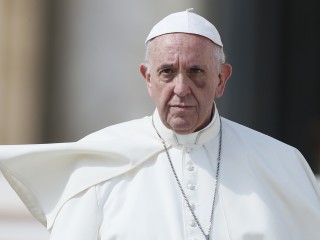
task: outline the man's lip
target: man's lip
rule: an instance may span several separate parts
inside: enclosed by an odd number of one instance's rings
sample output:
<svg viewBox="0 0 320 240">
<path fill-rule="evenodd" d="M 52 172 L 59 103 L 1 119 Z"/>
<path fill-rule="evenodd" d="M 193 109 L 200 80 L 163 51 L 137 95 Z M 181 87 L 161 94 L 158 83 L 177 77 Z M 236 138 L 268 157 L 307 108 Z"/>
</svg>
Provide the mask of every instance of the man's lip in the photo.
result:
<svg viewBox="0 0 320 240">
<path fill-rule="evenodd" d="M 171 107 L 180 108 L 190 108 L 194 106 L 189 105 L 171 105 Z"/>
</svg>

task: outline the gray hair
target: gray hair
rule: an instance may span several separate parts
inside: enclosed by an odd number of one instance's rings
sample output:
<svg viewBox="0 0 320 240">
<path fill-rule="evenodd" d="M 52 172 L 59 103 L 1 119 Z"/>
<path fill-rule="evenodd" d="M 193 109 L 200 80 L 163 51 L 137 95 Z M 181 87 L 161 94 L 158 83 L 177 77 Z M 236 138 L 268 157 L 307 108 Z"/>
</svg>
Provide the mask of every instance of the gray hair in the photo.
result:
<svg viewBox="0 0 320 240">
<path fill-rule="evenodd" d="M 220 71 L 222 63 L 223 64 L 226 63 L 226 57 L 223 48 L 214 43 L 214 55 L 216 58 L 218 62 L 218 68 Z M 150 52 L 151 44 L 152 40 L 151 40 L 146 43 L 145 55 L 145 59 L 144 60 L 147 68 L 148 73 L 150 69 L 149 66 L 149 62 Z"/>
</svg>

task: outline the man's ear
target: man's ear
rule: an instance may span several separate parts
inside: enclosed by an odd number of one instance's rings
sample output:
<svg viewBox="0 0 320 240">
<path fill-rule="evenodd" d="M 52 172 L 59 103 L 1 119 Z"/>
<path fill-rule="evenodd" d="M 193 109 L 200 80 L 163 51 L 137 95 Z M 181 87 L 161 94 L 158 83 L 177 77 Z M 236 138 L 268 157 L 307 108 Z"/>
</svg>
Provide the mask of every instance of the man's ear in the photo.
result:
<svg viewBox="0 0 320 240">
<path fill-rule="evenodd" d="M 215 98 L 218 98 L 222 96 L 225 88 L 226 86 L 226 84 L 232 73 L 232 69 L 231 65 L 226 63 L 221 65 L 221 69 L 219 75 L 219 83 L 216 90 L 215 94 Z"/>
<path fill-rule="evenodd" d="M 150 74 L 148 70 L 148 66 L 145 64 L 140 64 L 140 72 L 143 77 L 144 78 L 146 82 L 149 95 L 152 96 L 151 85 L 151 83 Z"/>
</svg>

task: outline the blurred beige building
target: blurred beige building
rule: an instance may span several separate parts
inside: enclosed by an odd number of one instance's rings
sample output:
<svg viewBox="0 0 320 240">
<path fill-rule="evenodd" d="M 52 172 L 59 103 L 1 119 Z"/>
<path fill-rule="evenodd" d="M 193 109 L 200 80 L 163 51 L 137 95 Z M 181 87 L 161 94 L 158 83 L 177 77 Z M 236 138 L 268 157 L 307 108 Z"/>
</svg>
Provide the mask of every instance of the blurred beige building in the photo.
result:
<svg viewBox="0 0 320 240">
<path fill-rule="evenodd" d="M 30 0 L 26 1 L 12 0 L 0 0 L 0 144 L 36 143 L 41 141 L 41 127 L 43 123 L 42 114 L 42 104 L 44 79 L 45 75 L 45 49 L 47 39 L 45 35 L 46 29 L 46 15 L 45 11 L 46 7 L 46 2 L 41 0 Z M 46 229 L 33 219 L 13 190 L 9 186 L 0 172 L 0 240 L 42 240 L 49 239 L 48 233 Z"/>
</svg>

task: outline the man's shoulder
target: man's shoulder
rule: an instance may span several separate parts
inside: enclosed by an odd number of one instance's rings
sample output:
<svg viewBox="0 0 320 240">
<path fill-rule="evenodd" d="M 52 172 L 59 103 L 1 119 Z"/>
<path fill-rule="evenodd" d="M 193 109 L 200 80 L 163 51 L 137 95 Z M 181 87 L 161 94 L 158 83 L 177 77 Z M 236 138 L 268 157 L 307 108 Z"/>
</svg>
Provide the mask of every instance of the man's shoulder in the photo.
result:
<svg viewBox="0 0 320 240">
<path fill-rule="evenodd" d="M 79 141 L 96 141 L 103 140 L 106 138 L 132 138 L 144 136 L 149 136 L 154 134 L 154 131 L 152 127 L 151 117 L 149 116 L 145 116 L 145 117 L 128 121 L 109 126 L 107 127 L 92 133 L 88 135 Z"/>
<path fill-rule="evenodd" d="M 284 150 L 288 150 L 292 151 L 293 147 L 275 138 L 258 131 L 243 125 L 230 120 L 225 118 L 222 118 L 224 128 L 225 128 L 226 133 L 228 136 L 238 140 L 238 141 L 246 144 L 253 147 L 263 146 L 269 148 L 279 149 Z"/>
</svg>

